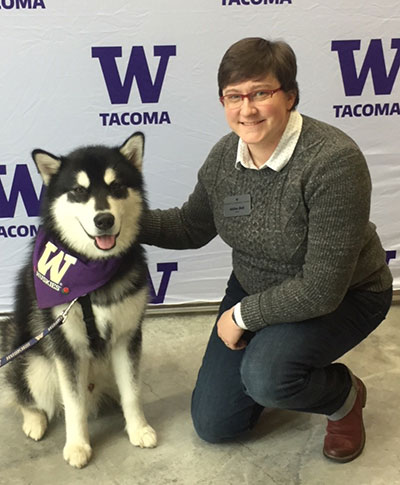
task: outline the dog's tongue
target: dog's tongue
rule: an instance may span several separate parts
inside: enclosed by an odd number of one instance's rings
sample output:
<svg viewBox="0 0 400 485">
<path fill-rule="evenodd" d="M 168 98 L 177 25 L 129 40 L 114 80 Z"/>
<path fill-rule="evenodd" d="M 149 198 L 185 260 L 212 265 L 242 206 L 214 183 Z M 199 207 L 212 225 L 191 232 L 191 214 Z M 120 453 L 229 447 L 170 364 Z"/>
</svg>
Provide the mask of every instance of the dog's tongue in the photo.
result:
<svg viewBox="0 0 400 485">
<path fill-rule="evenodd" d="M 114 247 L 116 238 L 115 236 L 105 235 L 103 236 L 96 236 L 95 239 L 98 247 L 103 250 L 108 250 Z"/>
</svg>

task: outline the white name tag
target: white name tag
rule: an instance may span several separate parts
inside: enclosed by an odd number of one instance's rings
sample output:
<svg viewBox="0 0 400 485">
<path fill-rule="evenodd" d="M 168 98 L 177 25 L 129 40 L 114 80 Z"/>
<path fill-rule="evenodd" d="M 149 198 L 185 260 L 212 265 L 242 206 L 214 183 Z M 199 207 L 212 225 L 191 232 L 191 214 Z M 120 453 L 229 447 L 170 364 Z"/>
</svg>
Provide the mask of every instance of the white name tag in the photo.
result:
<svg viewBox="0 0 400 485">
<path fill-rule="evenodd" d="M 229 196 L 224 199 L 224 217 L 245 216 L 249 215 L 251 212 L 251 199 L 250 194 L 242 194 L 244 195 Z"/>
</svg>

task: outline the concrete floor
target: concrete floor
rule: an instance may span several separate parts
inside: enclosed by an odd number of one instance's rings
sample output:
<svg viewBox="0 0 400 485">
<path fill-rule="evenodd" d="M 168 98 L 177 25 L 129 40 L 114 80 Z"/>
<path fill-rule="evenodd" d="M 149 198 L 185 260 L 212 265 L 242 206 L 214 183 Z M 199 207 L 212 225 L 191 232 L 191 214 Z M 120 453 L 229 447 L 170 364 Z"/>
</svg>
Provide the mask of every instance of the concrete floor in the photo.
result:
<svg viewBox="0 0 400 485">
<path fill-rule="evenodd" d="M 36 443 L 25 437 L 21 428 L 21 417 L 6 407 L 0 394 L 0 485 L 64 485 L 68 484 L 103 485 L 168 485 L 234 485 L 238 484 L 267 485 L 400 485 L 400 306 L 394 304 L 386 321 L 365 341 L 342 359 L 366 382 L 369 394 L 365 415 L 367 443 L 363 454 L 353 462 L 346 464 L 335 464 L 324 458 L 321 452 L 325 426 L 325 417 L 284 411 L 268 411 L 263 414 L 257 427 L 246 439 L 223 445 L 213 445 L 202 442 L 194 433 L 189 412 L 191 393 L 214 318 L 214 314 L 163 316 L 148 316 L 145 327 L 144 342 L 143 371 L 145 412 L 149 421 L 158 432 L 159 444 L 155 449 L 139 449 L 131 446 L 124 431 L 124 422 L 119 408 L 108 409 L 89 423 L 94 456 L 87 467 L 81 470 L 74 469 L 65 463 L 62 457 L 64 426 L 61 418 L 52 422 L 42 441 Z"/>
</svg>

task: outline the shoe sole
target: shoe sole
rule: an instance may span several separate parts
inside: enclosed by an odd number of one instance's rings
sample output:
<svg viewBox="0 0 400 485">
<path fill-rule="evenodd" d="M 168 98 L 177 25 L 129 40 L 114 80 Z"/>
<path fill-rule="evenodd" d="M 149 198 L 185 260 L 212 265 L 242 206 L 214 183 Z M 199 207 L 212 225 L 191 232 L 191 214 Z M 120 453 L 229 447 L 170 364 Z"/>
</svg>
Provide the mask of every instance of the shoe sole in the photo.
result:
<svg viewBox="0 0 400 485">
<path fill-rule="evenodd" d="M 360 448 L 355 452 L 351 455 L 343 457 L 339 457 L 330 455 L 323 450 L 323 453 L 325 457 L 333 461 L 340 463 L 346 463 L 351 461 L 358 457 L 362 452 L 364 448 L 366 439 L 364 424 L 362 421 L 362 440 Z M 367 392 L 366 388 L 364 384 L 361 380 L 357 379 L 357 380 L 361 385 L 361 396 L 362 408 L 365 408 L 366 404 L 367 396 Z"/>
</svg>

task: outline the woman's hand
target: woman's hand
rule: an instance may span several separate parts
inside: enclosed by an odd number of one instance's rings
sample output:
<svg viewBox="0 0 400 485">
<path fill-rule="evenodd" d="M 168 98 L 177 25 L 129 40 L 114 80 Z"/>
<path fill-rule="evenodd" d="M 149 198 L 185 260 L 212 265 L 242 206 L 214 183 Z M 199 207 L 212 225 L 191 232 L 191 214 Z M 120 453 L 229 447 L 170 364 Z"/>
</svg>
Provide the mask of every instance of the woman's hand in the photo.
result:
<svg viewBox="0 0 400 485">
<path fill-rule="evenodd" d="M 233 313 L 233 307 L 223 313 L 219 319 L 217 323 L 217 331 L 218 335 L 228 348 L 232 350 L 241 350 L 245 348 L 247 344 L 247 342 L 241 338 L 244 332 L 244 330 L 238 326 L 237 326 L 232 317 Z"/>
</svg>

